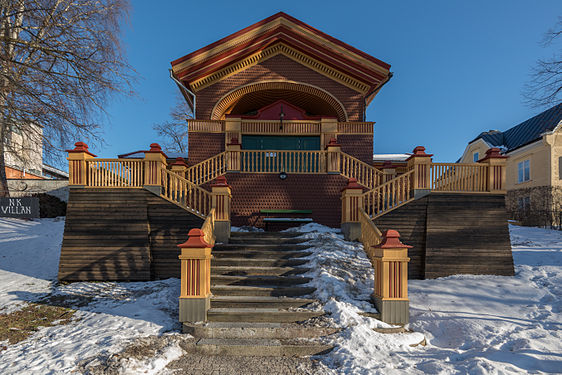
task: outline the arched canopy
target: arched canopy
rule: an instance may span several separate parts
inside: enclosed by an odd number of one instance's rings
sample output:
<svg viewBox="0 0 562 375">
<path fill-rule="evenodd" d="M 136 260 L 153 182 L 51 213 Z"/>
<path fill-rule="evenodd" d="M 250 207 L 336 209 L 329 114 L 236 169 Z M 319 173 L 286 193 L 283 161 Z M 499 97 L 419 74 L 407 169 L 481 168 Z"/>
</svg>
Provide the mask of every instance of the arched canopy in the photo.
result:
<svg viewBox="0 0 562 375">
<path fill-rule="evenodd" d="M 341 121 L 347 121 L 347 114 L 343 105 L 333 96 L 326 91 L 314 86 L 302 83 L 286 81 L 268 81 L 251 84 L 237 88 L 228 93 L 219 100 L 213 109 L 210 119 L 217 120 L 222 119 L 227 115 L 244 115 L 250 113 L 280 100 L 283 100 L 305 110 L 308 115 L 315 116 L 334 117 Z"/>
</svg>

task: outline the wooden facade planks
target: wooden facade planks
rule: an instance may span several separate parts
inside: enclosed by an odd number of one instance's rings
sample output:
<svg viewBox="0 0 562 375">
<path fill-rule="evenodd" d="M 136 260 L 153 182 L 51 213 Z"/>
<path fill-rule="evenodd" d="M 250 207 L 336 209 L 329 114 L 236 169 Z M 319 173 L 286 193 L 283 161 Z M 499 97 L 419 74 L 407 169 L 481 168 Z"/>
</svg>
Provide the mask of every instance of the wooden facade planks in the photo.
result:
<svg viewBox="0 0 562 375">
<path fill-rule="evenodd" d="M 140 281 L 179 276 L 178 244 L 186 240 L 189 229 L 202 226 L 202 219 L 143 189 L 71 189 L 70 193 L 59 267 L 59 279 L 66 281 L 102 280 L 129 281 Z"/>
</svg>

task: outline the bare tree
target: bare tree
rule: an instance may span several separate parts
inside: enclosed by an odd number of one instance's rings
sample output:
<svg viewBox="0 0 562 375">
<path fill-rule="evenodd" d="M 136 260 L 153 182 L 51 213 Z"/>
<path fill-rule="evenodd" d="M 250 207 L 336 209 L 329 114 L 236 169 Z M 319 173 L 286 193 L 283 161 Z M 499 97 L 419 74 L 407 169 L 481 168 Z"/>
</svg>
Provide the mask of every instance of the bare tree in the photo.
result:
<svg viewBox="0 0 562 375">
<path fill-rule="evenodd" d="M 161 139 L 165 150 L 185 154 L 187 151 L 187 145 L 188 129 L 186 120 L 193 117 L 190 110 L 182 97 L 178 94 L 175 105 L 171 108 L 170 113 L 171 121 L 155 124 L 152 128 L 157 131 L 158 135 Z"/>
<path fill-rule="evenodd" d="M 550 58 L 544 59 L 539 59 L 531 74 L 531 80 L 524 88 L 523 95 L 526 103 L 533 107 L 549 107 L 558 104 L 562 101 L 562 48 L 555 43 L 560 42 L 562 32 L 562 17 L 559 17 L 558 21 L 555 26 L 546 33 L 541 44 L 545 47 L 555 46 L 555 50 Z"/>
<path fill-rule="evenodd" d="M 24 134 L 32 133 L 38 126 L 42 129 L 43 148 L 47 156 L 60 153 L 75 140 L 100 141 L 99 122 L 110 95 L 120 93 L 130 94 L 134 71 L 126 62 L 120 41 L 121 27 L 128 14 L 129 0 L 0 0 L 0 196 L 8 196 L 4 155 L 6 151 L 18 152 L 10 140 L 13 132 Z"/>
</svg>

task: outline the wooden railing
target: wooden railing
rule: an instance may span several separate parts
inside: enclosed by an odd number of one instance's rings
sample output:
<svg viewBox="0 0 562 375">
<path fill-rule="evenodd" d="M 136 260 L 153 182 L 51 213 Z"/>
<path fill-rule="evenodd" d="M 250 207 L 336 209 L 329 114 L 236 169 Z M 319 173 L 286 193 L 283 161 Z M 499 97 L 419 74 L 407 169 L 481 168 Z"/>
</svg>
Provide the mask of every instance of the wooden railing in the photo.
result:
<svg viewBox="0 0 562 375">
<path fill-rule="evenodd" d="M 221 120 L 202 120 L 188 119 L 188 132 L 204 132 L 219 133 L 225 131 L 225 121 Z"/>
<path fill-rule="evenodd" d="M 325 173 L 326 169 L 326 162 L 325 151 L 296 151 L 274 150 L 269 151 L 243 150 L 238 153 L 240 153 L 240 171 L 248 173 L 278 173 L 283 172 L 297 174 L 314 174 Z"/>
<path fill-rule="evenodd" d="M 484 192 L 488 191 L 487 181 L 488 171 L 488 165 L 476 163 L 472 164 L 450 163 L 431 163 L 430 170 L 430 188 L 432 191 L 449 192 Z"/>
<path fill-rule="evenodd" d="M 345 134 L 373 134 L 374 130 L 374 122 L 338 122 L 337 129 L 338 133 Z"/>
<path fill-rule="evenodd" d="M 90 187 L 133 188 L 139 188 L 144 186 L 144 160 L 126 159 L 91 159 L 86 161 L 87 181 L 86 186 Z"/>
<path fill-rule="evenodd" d="M 203 231 L 204 235 L 205 242 L 206 242 L 212 246 L 215 244 L 214 226 L 215 222 L 215 212 L 216 212 L 215 208 L 212 208 L 206 217 L 201 229 Z"/>
<path fill-rule="evenodd" d="M 320 134 L 321 130 L 321 125 L 320 121 L 291 120 L 283 121 L 284 122 L 276 121 L 252 120 L 243 120 L 241 124 L 241 132 L 248 134 Z"/>
<path fill-rule="evenodd" d="M 364 209 L 360 208 L 359 211 L 359 220 L 361 224 L 361 236 L 360 241 L 363 243 L 365 252 L 373 262 L 373 251 L 372 247 L 377 245 L 381 243 L 382 237 L 382 233 L 376 226 L 373 221 L 365 211 Z"/>
<path fill-rule="evenodd" d="M 184 178 L 162 167 L 162 189 L 161 196 L 166 199 L 195 214 L 205 219 L 211 210 L 212 200 L 212 194 L 208 191 L 201 188 Z"/>
<path fill-rule="evenodd" d="M 397 208 L 413 200 L 414 198 L 411 192 L 413 170 L 411 170 L 386 182 L 363 194 L 363 200 L 366 214 L 373 219 L 379 216 Z"/>
<path fill-rule="evenodd" d="M 196 185 L 201 185 L 215 179 L 219 176 L 225 174 L 227 170 L 227 156 L 226 152 L 222 152 L 193 166 L 188 168 L 185 173 L 185 178 Z"/>
<path fill-rule="evenodd" d="M 383 173 L 379 170 L 368 164 L 346 153 L 340 152 L 341 157 L 340 164 L 340 172 L 345 178 L 356 178 L 358 183 L 370 189 L 372 189 L 379 185 L 382 181 Z"/>
</svg>

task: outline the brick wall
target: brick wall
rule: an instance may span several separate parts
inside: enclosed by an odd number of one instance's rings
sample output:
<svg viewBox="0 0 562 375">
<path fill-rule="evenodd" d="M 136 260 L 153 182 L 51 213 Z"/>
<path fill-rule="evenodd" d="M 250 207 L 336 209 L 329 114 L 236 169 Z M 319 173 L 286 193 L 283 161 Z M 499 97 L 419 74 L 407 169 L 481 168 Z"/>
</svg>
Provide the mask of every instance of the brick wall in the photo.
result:
<svg viewBox="0 0 562 375">
<path fill-rule="evenodd" d="M 289 174 L 286 180 L 280 180 L 277 174 L 262 174 L 230 173 L 225 176 L 232 188 L 232 224 L 236 226 L 250 225 L 255 226 L 263 226 L 258 210 L 265 209 L 307 209 L 312 210 L 312 217 L 314 221 L 332 227 L 339 227 L 341 220 L 341 191 L 346 185 L 347 180 L 339 175 L 307 175 Z"/>
<path fill-rule="evenodd" d="M 369 164 L 373 163 L 373 135 L 358 135 L 338 135 L 338 142 L 341 146 L 341 150 L 346 153 L 355 157 Z"/>
<path fill-rule="evenodd" d="M 189 133 L 188 142 L 188 164 L 193 165 L 205 160 L 224 151 L 225 151 L 225 138 L 224 134 L 212 133 Z"/>
<path fill-rule="evenodd" d="M 227 93 L 236 88 L 243 85 L 269 80 L 287 80 L 307 83 L 321 88 L 327 91 L 337 98 L 344 106 L 348 114 L 349 121 L 362 121 L 363 101 L 361 94 L 337 82 L 282 55 L 278 55 L 269 59 L 214 84 L 204 89 L 197 93 L 197 119 L 210 119 L 212 110 L 217 101 Z"/>
</svg>

